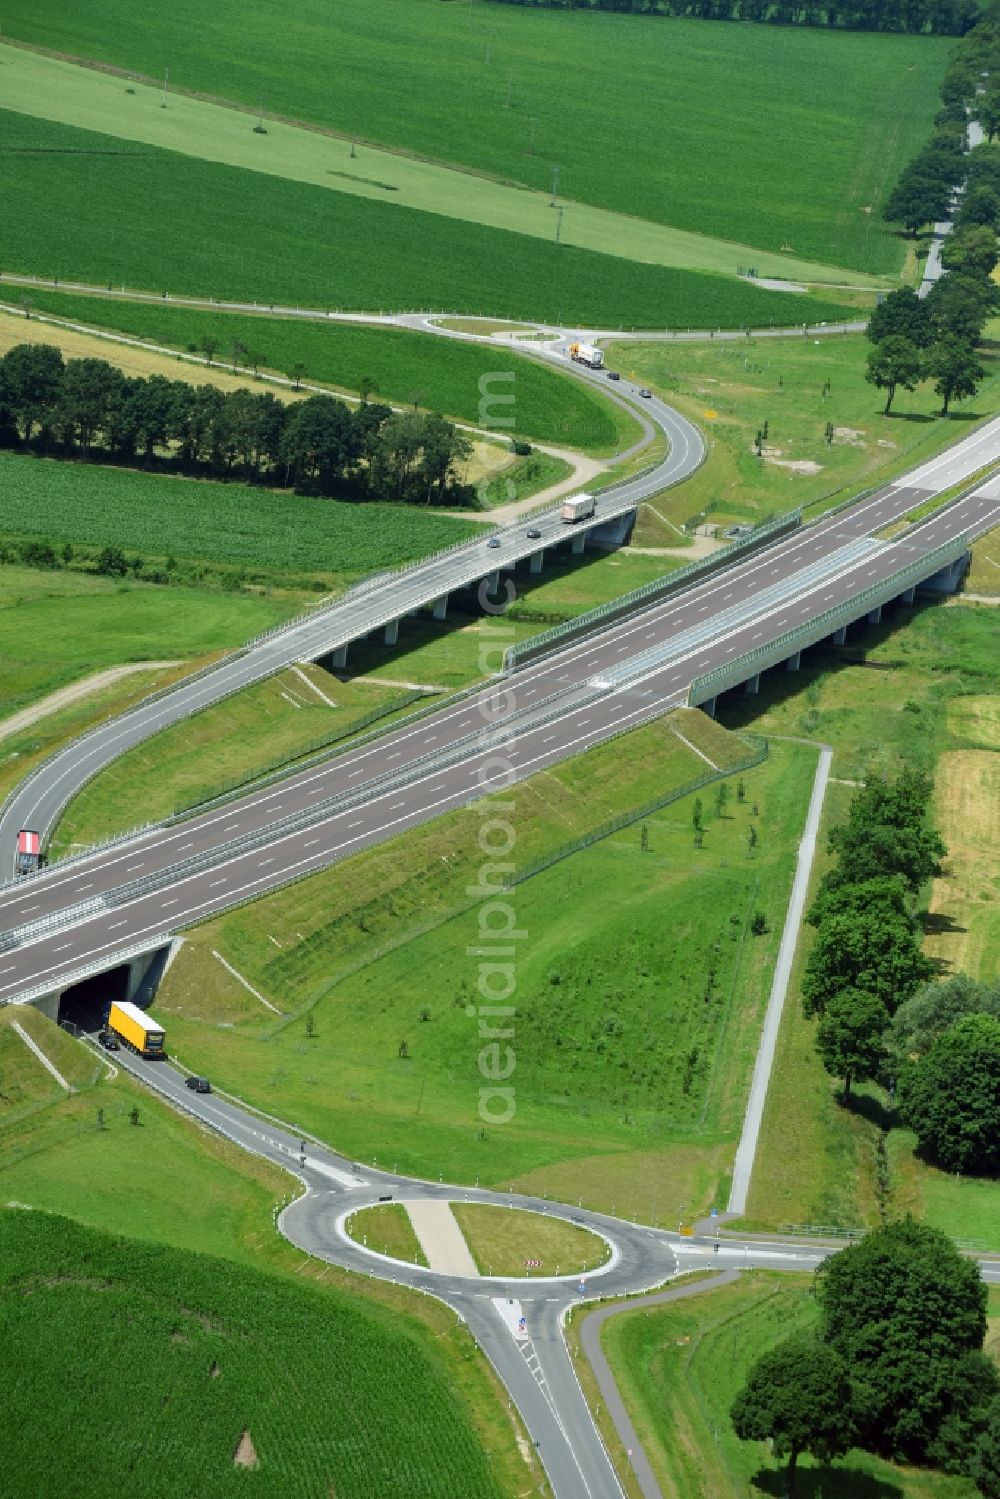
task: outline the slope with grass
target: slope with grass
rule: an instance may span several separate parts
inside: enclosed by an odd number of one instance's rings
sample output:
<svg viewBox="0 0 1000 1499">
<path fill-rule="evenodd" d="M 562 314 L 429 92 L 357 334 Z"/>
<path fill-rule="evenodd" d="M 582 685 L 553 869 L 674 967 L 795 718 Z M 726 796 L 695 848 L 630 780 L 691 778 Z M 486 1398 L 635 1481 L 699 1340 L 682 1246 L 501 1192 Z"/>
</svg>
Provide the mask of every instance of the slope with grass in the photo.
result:
<svg viewBox="0 0 1000 1499">
<path fill-rule="evenodd" d="M 214 297 L 325 309 L 441 310 L 604 326 L 736 326 L 834 319 L 842 313 L 834 291 L 825 299 L 773 292 L 727 277 L 628 261 L 606 254 L 361 198 L 154 148 L 131 146 L 115 137 L 0 110 L 0 129 L 8 149 L 0 154 L 0 192 L 19 206 L 0 226 L 0 263 L 5 271 Z M 58 205 L 62 233 L 51 236 L 52 206 Z"/>
<path fill-rule="evenodd" d="M 808 1276 L 759 1272 L 694 1298 L 609 1319 L 602 1330 L 602 1344 L 665 1499 L 740 1499 L 749 1492 L 784 1494 L 783 1461 L 775 1459 L 766 1443 L 739 1442 L 732 1429 L 728 1411 L 753 1362 L 787 1336 L 811 1328 L 818 1314 Z M 977 1490 L 970 1480 L 893 1465 L 858 1450 L 824 1465 L 807 1456 L 799 1460 L 795 1492 L 803 1499 L 974 1499 Z M 1000 1306 L 994 1298 L 991 1309 L 995 1318 Z"/>
<path fill-rule="evenodd" d="M 411 1496 L 501 1496 L 506 1486 L 477 1441 L 467 1409 L 454 1397 L 450 1364 L 432 1341 L 370 1306 L 245 1269 L 237 1279 L 221 1260 L 113 1236 L 42 1214 L 6 1210 L 0 1217 L 0 1305 L 7 1351 L 21 1373 L 0 1417 L 7 1460 L 5 1490 L 13 1499 L 45 1492 L 173 1495 L 246 1493 L 248 1477 L 256 1494 L 329 1493 L 359 1499 L 404 1485 Z M 89 1393 L 86 1421 L 65 1392 L 84 1381 Z"/>
<path fill-rule="evenodd" d="M 498 373 L 513 372 L 513 378 L 493 386 L 494 392 L 515 397 L 501 408 L 504 437 L 522 436 L 604 455 L 638 440 L 641 430 L 629 414 L 577 381 L 572 381 L 528 358 L 399 329 L 333 325 L 276 317 L 203 312 L 181 307 L 32 291 L 31 306 L 56 316 L 142 338 L 184 351 L 199 352 L 207 338 L 215 343 L 218 364 L 231 360 L 234 343 L 262 351 L 261 367 L 286 375 L 301 366 L 304 379 L 354 393 L 363 381 L 374 380 L 377 399 L 432 409 L 473 425 L 484 425 L 483 392 Z M 200 380 L 200 370 L 189 377 Z"/>
<path fill-rule="evenodd" d="M 880 223 L 877 203 L 926 135 L 949 45 L 945 39 L 881 36 L 541 10 L 481 4 L 456 9 L 424 0 L 393 0 L 360 11 L 345 0 L 307 0 L 290 15 L 270 1 L 248 14 L 232 0 L 222 0 L 208 28 L 194 0 L 173 7 L 169 38 L 158 15 L 140 16 L 122 0 L 103 8 L 99 25 L 81 0 L 48 17 L 24 0 L 16 0 L 3 32 L 69 54 L 94 57 L 160 81 L 168 57 L 172 84 L 257 106 L 263 91 L 273 114 L 308 120 L 425 158 L 457 162 L 494 178 L 548 192 L 553 162 L 561 164 L 561 196 L 708 235 L 861 270 L 896 271 L 902 248 Z M 767 158 L 782 163 L 781 180 L 762 189 L 761 154 L 766 137 Z M 360 157 L 343 160 L 344 175 L 375 177 Z M 266 154 L 267 138 L 253 139 L 246 120 L 246 140 Z"/>
<path fill-rule="evenodd" d="M 516 1006 L 517 1116 L 500 1131 L 482 1130 L 478 1115 L 477 1041 L 474 1024 L 476 914 L 466 889 L 477 877 L 476 820 L 460 811 L 191 933 L 158 998 L 184 1058 L 266 1109 L 297 1118 L 340 1149 L 411 1172 L 503 1183 L 654 1217 L 707 1208 L 721 1193 L 740 1125 L 760 1011 L 815 757 L 792 746 L 744 776 L 744 802 L 733 779 L 724 815 L 706 814 L 705 849 L 692 848 L 690 797 L 629 828 L 561 861 L 517 886 L 510 898 L 530 939 L 519 951 Z M 522 868 L 615 814 L 707 770 L 704 763 L 673 731 L 701 718 L 685 712 L 537 778 L 510 793 Z M 214 948 L 291 1017 L 271 1026 L 211 955 Z M 751 939 L 747 926 L 757 909 L 770 917 L 769 934 Z M 715 764 L 731 756 L 740 746 L 720 735 Z M 759 845 L 747 855 L 750 820 L 760 827 Z"/>
</svg>

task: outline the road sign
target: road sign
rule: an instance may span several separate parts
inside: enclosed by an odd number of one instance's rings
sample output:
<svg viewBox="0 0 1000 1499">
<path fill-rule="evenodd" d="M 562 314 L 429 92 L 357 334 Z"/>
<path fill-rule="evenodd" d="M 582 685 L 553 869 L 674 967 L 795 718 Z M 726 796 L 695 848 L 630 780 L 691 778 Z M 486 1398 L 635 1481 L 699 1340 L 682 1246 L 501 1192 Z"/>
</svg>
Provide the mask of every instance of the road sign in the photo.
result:
<svg viewBox="0 0 1000 1499">
<path fill-rule="evenodd" d="M 543 1265 L 540 1259 L 529 1258 L 524 1260 L 524 1264 L 526 1268 L 539 1268 Z"/>
<path fill-rule="evenodd" d="M 580 1294 L 584 1294 L 586 1287 L 585 1279 L 581 1278 L 579 1282 L 578 1289 Z"/>
<path fill-rule="evenodd" d="M 718 1211 L 716 1207 L 711 1208 L 711 1218 L 715 1220 L 718 1216 Z"/>
<path fill-rule="evenodd" d="M 524 1316 L 521 1316 L 518 1325 L 520 1333 L 526 1331 L 526 1320 Z"/>
</svg>

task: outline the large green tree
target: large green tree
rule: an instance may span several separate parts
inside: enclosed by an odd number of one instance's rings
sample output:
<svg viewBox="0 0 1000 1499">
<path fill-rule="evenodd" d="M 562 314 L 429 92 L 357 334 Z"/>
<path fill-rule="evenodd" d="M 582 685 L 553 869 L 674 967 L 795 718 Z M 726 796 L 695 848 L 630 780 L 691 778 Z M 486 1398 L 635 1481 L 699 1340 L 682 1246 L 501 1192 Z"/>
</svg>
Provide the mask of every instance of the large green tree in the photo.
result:
<svg viewBox="0 0 1000 1499">
<path fill-rule="evenodd" d="M 890 337 L 901 337 L 920 348 L 924 347 L 930 342 L 932 335 L 930 317 L 925 300 L 919 298 L 913 288 L 906 286 L 890 293 L 873 309 L 868 322 L 866 332 L 870 341 L 877 344 Z"/>
<path fill-rule="evenodd" d="M 909 391 L 914 390 L 923 376 L 923 357 L 919 348 L 907 338 L 891 334 L 877 344 L 867 356 L 866 382 L 886 391 L 884 414 L 889 415 L 896 389 L 900 386 Z"/>
<path fill-rule="evenodd" d="M 955 334 L 945 334 L 928 349 L 926 361 L 927 374 L 934 379 L 934 389 L 942 400 L 942 415 L 947 415 L 952 400 L 969 398 L 974 395 L 986 372 L 977 357 L 973 345 Z"/>
<path fill-rule="evenodd" d="M 900 875 L 914 894 L 926 880 L 941 873 L 940 861 L 947 850 L 939 836 L 925 822 L 933 785 L 928 776 L 906 767 L 894 782 L 873 776 L 852 800 L 846 822 L 831 829 L 828 847 L 839 856 L 837 866 L 825 880 L 824 885 L 854 884 Z"/>
<path fill-rule="evenodd" d="M 825 1461 L 845 1453 L 856 1442 L 857 1432 L 851 1412 L 851 1391 L 845 1363 L 835 1351 L 807 1335 L 788 1339 L 761 1357 L 750 1371 L 731 1408 L 731 1420 L 737 1436 L 744 1440 L 770 1441 L 776 1457 L 787 1458 L 788 1492 L 794 1491 L 796 1463 L 803 1452 Z"/>
<path fill-rule="evenodd" d="M 961 1256 L 951 1239 L 940 1231 L 909 1219 L 870 1232 L 861 1242 L 829 1258 L 816 1273 L 823 1339 L 845 1359 L 850 1376 L 861 1445 L 884 1455 L 918 1463 L 927 1461 L 945 1424 L 967 1414 L 958 1408 L 970 1399 L 982 1404 L 984 1386 L 998 1382 L 980 1354 L 986 1330 L 986 1291 L 977 1266 Z M 968 1378 L 970 1366 L 975 1365 L 976 1378 Z"/>
<path fill-rule="evenodd" d="M 30 441 L 38 428 L 48 426 L 54 418 L 62 388 L 65 369 L 62 353 L 50 344 L 15 345 L 0 361 L 0 404 L 8 410 L 24 441 Z"/>
<path fill-rule="evenodd" d="M 959 1019 L 972 1014 L 989 1014 L 1000 1020 L 1000 980 L 975 980 L 964 974 L 957 974 L 942 981 L 934 981 L 921 985 L 894 1015 L 886 1039 L 887 1048 L 896 1068 L 925 1055 L 937 1038 L 952 1027 Z"/>
<path fill-rule="evenodd" d="M 1000 1021 L 994 1015 L 974 1014 L 961 1018 L 933 1042 L 927 1054 L 903 1071 L 900 1081 L 898 1104 L 903 1120 L 916 1131 L 921 1149 L 947 1170 L 994 1176 L 1000 1173 Z"/>
<path fill-rule="evenodd" d="M 890 1014 L 930 975 L 931 965 L 924 956 L 912 920 L 876 909 L 832 917 L 822 923 L 807 961 L 802 983 L 803 1006 L 806 1016 L 822 1014 L 835 996 L 848 989 L 860 989 L 878 998 Z"/>
<path fill-rule="evenodd" d="M 875 995 L 853 988 L 838 992 L 827 1001 L 817 1029 L 816 1048 L 825 1069 L 831 1076 L 844 1078 L 844 1099 L 849 1099 L 853 1081 L 871 1081 L 880 1075 L 885 1055 L 884 1036 L 890 1018 L 884 1002 Z"/>
<path fill-rule="evenodd" d="M 970 1468 L 970 1474 L 986 1499 L 1000 1499 L 1000 1396 L 991 1403 L 987 1411 L 982 1431 L 976 1443 Z"/>
</svg>

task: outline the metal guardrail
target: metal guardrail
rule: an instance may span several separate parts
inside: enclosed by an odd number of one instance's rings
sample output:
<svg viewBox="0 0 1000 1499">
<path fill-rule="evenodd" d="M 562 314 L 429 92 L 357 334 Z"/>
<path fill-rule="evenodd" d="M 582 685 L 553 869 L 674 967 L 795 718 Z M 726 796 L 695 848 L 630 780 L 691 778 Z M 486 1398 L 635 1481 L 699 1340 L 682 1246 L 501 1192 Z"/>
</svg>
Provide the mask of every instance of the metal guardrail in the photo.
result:
<svg viewBox="0 0 1000 1499">
<path fill-rule="evenodd" d="M 585 633 L 606 620 L 626 615 L 645 603 L 671 594 L 711 574 L 728 569 L 732 564 L 773 539 L 797 529 L 801 523 L 801 509 L 763 523 L 750 534 L 735 541 L 725 550 L 686 565 L 620 597 L 508 648 L 504 660 L 504 671 L 513 671 L 525 661 L 544 653 L 577 634 Z"/>
<path fill-rule="evenodd" d="M 810 645 L 841 626 L 851 623 L 867 610 L 888 601 L 901 591 L 924 580 L 962 555 L 969 545 L 969 536 L 963 533 L 902 567 L 878 583 L 873 584 L 840 604 L 824 611 L 772 640 L 693 680 L 689 689 L 688 704 L 695 706 L 744 681 L 750 676 Z"/>
</svg>

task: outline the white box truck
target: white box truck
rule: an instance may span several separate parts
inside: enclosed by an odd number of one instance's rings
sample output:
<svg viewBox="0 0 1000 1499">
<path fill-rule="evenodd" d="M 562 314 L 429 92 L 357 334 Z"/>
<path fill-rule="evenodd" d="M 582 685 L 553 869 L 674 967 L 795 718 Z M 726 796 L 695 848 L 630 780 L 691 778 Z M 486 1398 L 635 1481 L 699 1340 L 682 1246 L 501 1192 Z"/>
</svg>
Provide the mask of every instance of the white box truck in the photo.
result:
<svg viewBox="0 0 1000 1499">
<path fill-rule="evenodd" d="M 603 350 L 584 342 L 576 342 L 570 345 L 570 357 L 575 361 L 596 370 L 603 368 L 604 362 Z"/>
<path fill-rule="evenodd" d="M 594 515 L 596 508 L 596 499 L 593 494 L 583 493 L 566 499 L 561 505 L 560 514 L 562 521 L 566 523 L 574 523 Z"/>
</svg>

